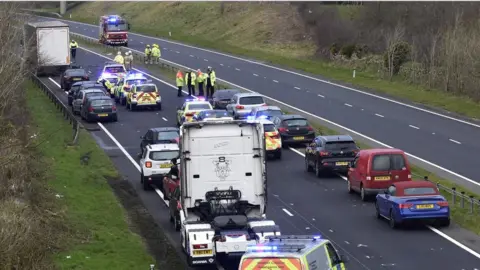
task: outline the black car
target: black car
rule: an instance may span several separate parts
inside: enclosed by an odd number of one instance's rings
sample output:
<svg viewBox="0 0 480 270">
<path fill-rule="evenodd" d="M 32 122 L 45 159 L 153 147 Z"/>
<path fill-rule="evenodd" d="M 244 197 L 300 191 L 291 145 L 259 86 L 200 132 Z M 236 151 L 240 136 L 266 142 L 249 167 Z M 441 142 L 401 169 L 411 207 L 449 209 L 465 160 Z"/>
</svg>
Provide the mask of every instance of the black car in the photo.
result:
<svg viewBox="0 0 480 270">
<path fill-rule="evenodd" d="M 299 115 L 281 115 L 272 117 L 271 121 L 273 122 L 277 129 L 280 134 L 282 142 L 282 147 L 286 148 L 291 144 L 299 144 L 310 143 L 315 137 L 315 131 L 309 123 L 307 119 Z"/>
<path fill-rule="evenodd" d="M 344 173 L 348 170 L 349 166 L 359 151 L 359 148 L 351 136 L 347 135 L 334 135 L 332 136 L 318 136 L 306 147 L 305 156 L 305 165 L 307 172 L 315 171 L 315 174 L 319 177 L 323 171 L 327 170 L 338 171 Z"/>
<path fill-rule="evenodd" d="M 83 69 L 67 69 L 62 75 L 60 81 L 61 90 L 62 89 L 66 91 L 69 91 L 71 87 L 75 82 L 84 81 L 89 81 L 89 77 L 88 72 Z"/>
<path fill-rule="evenodd" d="M 96 88 L 94 89 L 104 89 L 104 86 L 94 81 L 80 81 L 82 82 L 77 82 L 73 84 L 68 92 L 68 105 L 71 106 L 74 99 L 74 98 L 80 90 Z"/>
<path fill-rule="evenodd" d="M 116 105 L 109 96 L 91 96 L 86 99 L 85 104 L 82 108 L 80 113 L 82 118 L 88 122 L 96 121 L 109 120 L 115 122 L 118 120 L 117 111 Z"/>
<path fill-rule="evenodd" d="M 226 105 L 229 104 L 231 99 L 235 94 L 240 93 L 240 91 L 235 89 L 226 89 L 222 90 L 218 90 L 214 93 L 211 101 L 210 102 L 215 109 L 226 109 Z"/>
<path fill-rule="evenodd" d="M 141 139 L 140 150 L 141 148 L 141 154 L 142 156 L 146 146 L 150 144 L 158 144 L 179 143 L 180 132 L 179 128 L 175 127 L 159 127 L 157 128 L 152 128 L 147 131 L 145 135 L 140 137 Z"/>
<path fill-rule="evenodd" d="M 198 121 L 202 121 L 206 119 L 207 118 L 224 118 L 226 117 L 231 118 L 233 119 L 231 115 L 225 110 L 204 110 L 193 116 L 193 120 Z"/>
</svg>

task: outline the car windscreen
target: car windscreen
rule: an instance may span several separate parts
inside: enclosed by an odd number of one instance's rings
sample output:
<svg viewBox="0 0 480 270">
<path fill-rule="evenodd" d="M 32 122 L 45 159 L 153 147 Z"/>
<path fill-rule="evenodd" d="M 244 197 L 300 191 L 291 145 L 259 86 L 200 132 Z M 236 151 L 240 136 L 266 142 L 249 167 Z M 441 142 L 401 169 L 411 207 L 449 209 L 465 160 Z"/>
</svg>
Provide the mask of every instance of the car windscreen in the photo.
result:
<svg viewBox="0 0 480 270">
<path fill-rule="evenodd" d="M 282 115 L 282 112 L 279 110 L 260 110 L 262 111 L 258 111 L 256 114 L 257 117 L 264 116 L 277 116 Z"/>
<path fill-rule="evenodd" d="M 246 97 L 241 97 L 239 101 L 239 104 L 244 105 L 254 105 L 261 104 L 265 103 L 263 99 L 263 97 L 259 96 L 248 96 Z"/>
<path fill-rule="evenodd" d="M 334 142 L 326 142 L 325 146 L 325 150 L 336 151 L 350 151 L 358 149 L 354 141 L 336 141 Z"/>
<path fill-rule="evenodd" d="M 107 25 L 107 31 L 115 32 L 116 31 L 127 31 L 128 29 L 128 27 L 126 23 L 110 23 L 108 24 Z"/>
<path fill-rule="evenodd" d="M 283 122 L 287 127 L 296 126 L 308 126 L 308 123 L 306 119 L 303 119 L 300 118 L 296 119 L 292 119 L 284 120 Z"/>
<path fill-rule="evenodd" d="M 219 91 L 214 93 L 213 98 L 215 98 L 219 100 L 230 100 L 234 95 L 238 93 L 238 91 Z"/>
<path fill-rule="evenodd" d="M 189 104 L 188 106 L 188 110 L 198 110 L 211 109 L 210 105 L 208 104 Z"/>
<path fill-rule="evenodd" d="M 272 132 L 276 131 L 275 128 L 276 127 L 272 124 L 266 124 L 262 125 L 264 126 L 264 132 Z"/>
<path fill-rule="evenodd" d="M 402 170 L 402 168 L 406 167 L 405 162 L 403 155 L 399 154 L 379 154 L 381 155 L 377 155 L 373 158 L 372 169 L 372 170 L 377 171 L 385 171 L 398 170 Z"/>
<path fill-rule="evenodd" d="M 73 70 L 68 70 L 65 72 L 65 76 L 74 77 L 81 77 L 86 75 L 86 74 L 85 70 L 81 69 L 77 69 Z"/>
<path fill-rule="evenodd" d="M 156 88 L 154 85 L 139 85 L 138 87 L 137 85 L 136 91 L 138 92 L 151 93 L 156 92 L 157 89 Z"/>
<path fill-rule="evenodd" d="M 147 79 L 132 79 L 130 80 L 126 80 L 126 83 L 124 84 L 130 85 L 139 84 L 143 84 L 147 82 Z"/>
<path fill-rule="evenodd" d="M 157 161 L 166 160 L 170 160 L 174 158 L 178 158 L 179 156 L 179 152 L 178 150 L 176 151 L 154 151 L 150 152 L 149 158 L 152 160 Z"/>
<path fill-rule="evenodd" d="M 407 195 L 413 196 L 424 195 L 431 195 L 438 194 L 438 192 L 435 188 L 431 187 L 417 187 L 413 188 L 405 188 L 404 190 L 404 194 Z"/>
<path fill-rule="evenodd" d="M 230 117 L 227 111 L 217 110 L 213 111 L 206 111 L 201 113 L 201 117 L 206 118 L 217 118 L 226 117 Z"/>
<path fill-rule="evenodd" d="M 114 103 L 110 100 L 93 100 L 91 104 L 93 108 L 94 107 L 107 106 L 112 106 L 113 104 Z"/>
<path fill-rule="evenodd" d="M 104 72 L 107 73 L 124 73 L 126 72 L 123 66 L 108 66 L 107 68 L 106 66 Z"/>
<path fill-rule="evenodd" d="M 178 138 L 179 137 L 179 133 L 176 131 L 162 131 L 164 132 L 159 132 L 157 136 L 157 140 L 166 140 L 170 141 Z"/>
</svg>

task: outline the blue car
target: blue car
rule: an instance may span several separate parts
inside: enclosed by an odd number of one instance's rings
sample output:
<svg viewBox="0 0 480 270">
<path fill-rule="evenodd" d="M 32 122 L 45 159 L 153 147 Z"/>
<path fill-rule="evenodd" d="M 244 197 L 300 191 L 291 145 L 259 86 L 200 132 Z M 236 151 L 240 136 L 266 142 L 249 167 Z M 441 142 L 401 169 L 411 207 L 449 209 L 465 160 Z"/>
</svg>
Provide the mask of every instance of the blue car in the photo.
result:
<svg viewBox="0 0 480 270">
<path fill-rule="evenodd" d="M 420 221 L 437 224 L 446 227 L 450 225 L 450 211 L 448 201 L 440 194 L 436 185 L 428 181 L 405 181 L 395 183 L 389 187 L 387 191 L 383 194 L 376 195 L 376 201 L 375 205 L 377 218 L 383 218 L 388 220 L 391 228 L 396 228 L 405 223 L 412 221 Z"/>
</svg>

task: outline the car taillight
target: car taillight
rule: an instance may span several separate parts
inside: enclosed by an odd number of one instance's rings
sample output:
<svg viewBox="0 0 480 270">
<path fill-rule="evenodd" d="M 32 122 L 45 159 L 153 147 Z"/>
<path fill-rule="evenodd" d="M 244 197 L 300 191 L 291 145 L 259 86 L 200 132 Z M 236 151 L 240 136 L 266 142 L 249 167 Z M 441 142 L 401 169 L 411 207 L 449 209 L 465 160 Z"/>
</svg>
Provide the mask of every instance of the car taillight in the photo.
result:
<svg viewBox="0 0 480 270">
<path fill-rule="evenodd" d="M 206 249 L 208 248 L 208 244 L 194 244 L 193 247 L 193 249 Z"/>
<path fill-rule="evenodd" d="M 442 202 L 437 202 L 437 205 L 441 207 L 448 207 L 449 205 L 448 201 L 440 201 Z"/>
<path fill-rule="evenodd" d="M 93 107 L 89 107 L 88 110 L 89 112 L 93 112 L 94 108 L 93 110 Z"/>
<path fill-rule="evenodd" d="M 306 128 L 310 131 L 311 131 L 315 130 L 310 126 L 309 126 Z"/>
<path fill-rule="evenodd" d="M 244 106 L 240 105 L 236 105 L 236 109 L 244 109 Z"/>
<path fill-rule="evenodd" d="M 181 204 L 178 200 L 177 202 L 177 210 L 181 210 L 182 208 Z"/>
<path fill-rule="evenodd" d="M 87 76 L 83 76 L 84 79 L 89 80 L 89 77 Z"/>
<path fill-rule="evenodd" d="M 411 203 L 407 203 L 403 204 L 399 204 L 399 208 L 402 209 L 407 209 L 412 207 L 414 205 Z"/>
<path fill-rule="evenodd" d="M 287 129 L 282 127 L 281 127 L 277 129 L 279 130 L 278 131 L 283 133 L 287 131 Z"/>
<path fill-rule="evenodd" d="M 329 152 L 321 151 L 319 153 L 320 156 L 328 156 L 329 154 Z"/>
<path fill-rule="evenodd" d="M 147 168 L 151 168 L 152 167 L 152 163 L 148 161 L 148 162 L 145 163 L 145 165 Z"/>
<path fill-rule="evenodd" d="M 265 103 L 260 106 L 269 106 Z"/>
<path fill-rule="evenodd" d="M 194 113 L 186 113 L 185 116 L 189 116 L 190 117 L 194 115 Z"/>
<path fill-rule="evenodd" d="M 112 108 L 113 111 L 117 110 L 117 109 L 115 105 L 113 105 Z"/>
<path fill-rule="evenodd" d="M 65 76 L 64 79 L 67 80 L 71 78 L 69 76 Z"/>
</svg>

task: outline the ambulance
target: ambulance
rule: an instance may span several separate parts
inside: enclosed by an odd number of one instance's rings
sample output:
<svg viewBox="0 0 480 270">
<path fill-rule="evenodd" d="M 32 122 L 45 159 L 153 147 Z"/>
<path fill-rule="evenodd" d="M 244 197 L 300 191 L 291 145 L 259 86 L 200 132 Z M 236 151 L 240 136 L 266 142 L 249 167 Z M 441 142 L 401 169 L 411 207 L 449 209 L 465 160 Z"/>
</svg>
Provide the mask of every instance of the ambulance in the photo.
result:
<svg viewBox="0 0 480 270">
<path fill-rule="evenodd" d="M 343 256 L 339 255 L 330 241 L 319 236 L 301 235 L 283 235 L 279 236 L 266 236 L 264 240 L 254 245 L 248 246 L 247 251 L 242 257 L 238 270 L 262 270 L 271 269 L 294 270 L 342 270 L 346 269 Z"/>
</svg>

